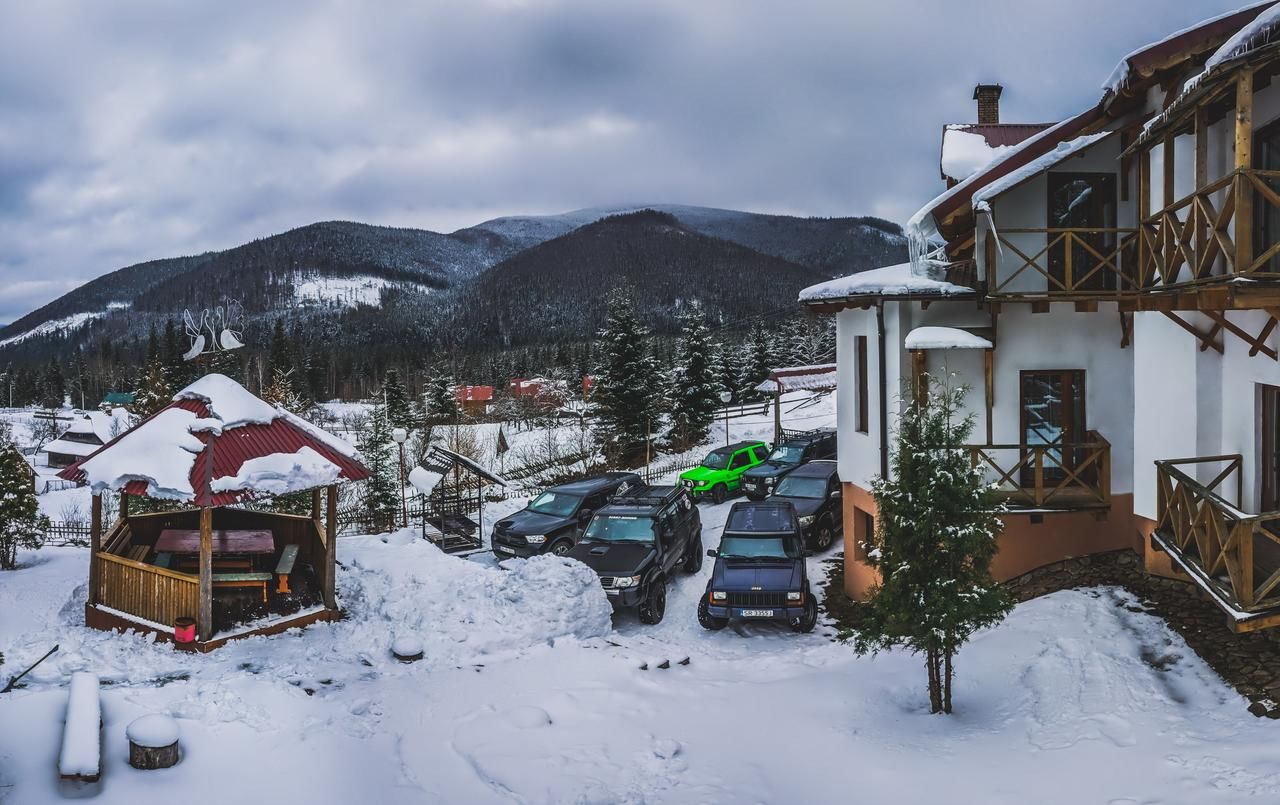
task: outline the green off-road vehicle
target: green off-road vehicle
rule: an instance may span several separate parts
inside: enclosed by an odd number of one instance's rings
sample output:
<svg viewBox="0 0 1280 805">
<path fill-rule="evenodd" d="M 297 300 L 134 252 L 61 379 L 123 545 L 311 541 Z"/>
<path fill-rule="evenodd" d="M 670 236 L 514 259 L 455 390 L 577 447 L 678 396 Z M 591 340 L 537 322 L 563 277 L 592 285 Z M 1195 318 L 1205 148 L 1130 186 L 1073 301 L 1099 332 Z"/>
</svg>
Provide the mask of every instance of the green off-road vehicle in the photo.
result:
<svg viewBox="0 0 1280 805">
<path fill-rule="evenodd" d="M 730 494 L 739 491 L 743 474 L 748 470 L 761 464 L 769 453 L 768 445 L 761 441 L 744 441 L 711 451 L 700 465 L 681 474 L 680 483 L 696 497 L 708 496 L 717 504 L 722 503 Z"/>
</svg>

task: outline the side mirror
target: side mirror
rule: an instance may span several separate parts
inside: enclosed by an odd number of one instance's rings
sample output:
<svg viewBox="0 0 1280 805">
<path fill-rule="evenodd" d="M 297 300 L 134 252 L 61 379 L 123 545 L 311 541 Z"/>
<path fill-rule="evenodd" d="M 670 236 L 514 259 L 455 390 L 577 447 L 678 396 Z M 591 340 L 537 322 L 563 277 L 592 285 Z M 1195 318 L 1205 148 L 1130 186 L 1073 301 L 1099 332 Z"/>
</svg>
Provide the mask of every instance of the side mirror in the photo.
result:
<svg viewBox="0 0 1280 805">
<path fill-rule="evenodd" d="M 836 488 L 836 489 L 832 491 L 830 496 L 833 498 L 838 498 L 842 497 L 842 491 L 840 488 Z"/>
<path fill-rule="evenodd" d="M 706 553 L 708 557 L 714 557 L 712 558 L 718 557 L 718 549 L 708 549 Z"/>
</svg>

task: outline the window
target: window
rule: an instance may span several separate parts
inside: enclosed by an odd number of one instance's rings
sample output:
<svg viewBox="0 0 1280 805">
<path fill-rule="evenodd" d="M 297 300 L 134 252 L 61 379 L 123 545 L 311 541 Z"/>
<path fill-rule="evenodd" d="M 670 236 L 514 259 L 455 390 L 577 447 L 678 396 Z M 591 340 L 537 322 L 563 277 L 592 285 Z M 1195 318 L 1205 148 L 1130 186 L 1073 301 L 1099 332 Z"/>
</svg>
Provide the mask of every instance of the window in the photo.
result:
<svg viewBox="0 0 1280 805">
<path fill-rule="evenodd" d="M 752 460 L 752 454 L 750 450 L 744 450 L 734 455 L 730 469 L 737 469 L 748 465 Z"/>
<path fill-rule="evenodd" d="M 1071 230 L 1070 238 L 1050 234 L 1049 263 L 1049 290 L 1115 290 L 1119 258 L 1117 254 L 1117 211 L 1115 174 L 1106 173 L 1049 172 L 1048 179 L 1047 227 L 1051 230 Z"/>
<path fill-rule="evenodd" d="M 855 416 L 856 432 L 869 433 L 868 401 L 869 397 L 868 368 L 868 340 L 866 336 L 856 336 L 855 341 L 855 362 L 857 398 Z"/>
</svg>

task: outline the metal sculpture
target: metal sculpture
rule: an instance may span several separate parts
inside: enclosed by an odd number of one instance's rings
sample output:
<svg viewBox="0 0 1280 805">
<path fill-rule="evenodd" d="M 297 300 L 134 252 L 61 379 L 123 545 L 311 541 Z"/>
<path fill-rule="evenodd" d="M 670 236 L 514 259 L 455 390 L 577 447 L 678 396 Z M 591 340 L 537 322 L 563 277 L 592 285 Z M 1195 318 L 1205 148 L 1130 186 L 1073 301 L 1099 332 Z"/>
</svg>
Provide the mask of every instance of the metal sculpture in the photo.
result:
<svg viewBox="0 0 1280 805">
<path fill-rule="evenodd" d="M 243 348 L 243 309 L 238 302 L 231 300 L 223 304 L 201 310 L 198 322 L 189 310 L 184 310 L 183 315 L 185 329 L 190 342 L 190 349 L 181 357 L 187 362 L 201 355 Z"/>
</svg>

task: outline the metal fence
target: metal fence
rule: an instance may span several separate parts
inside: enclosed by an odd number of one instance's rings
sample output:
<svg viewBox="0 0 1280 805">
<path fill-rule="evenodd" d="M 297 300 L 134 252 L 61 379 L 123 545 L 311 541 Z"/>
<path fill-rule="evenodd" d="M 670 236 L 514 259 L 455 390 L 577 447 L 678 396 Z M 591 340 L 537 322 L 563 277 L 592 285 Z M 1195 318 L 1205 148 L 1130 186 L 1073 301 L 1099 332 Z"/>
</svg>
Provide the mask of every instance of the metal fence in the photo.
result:
<svg viewBox="0 0 1280 805">
<path fill-rule="evenodd" d="M 66 547 L 70 546 L 81 547 L 88 546 L 91 538 L 90 524 L 86 522 L 56 521 L 51 523 L 45 532 L 44 544 L 57 547 Z"/>
</svg>

